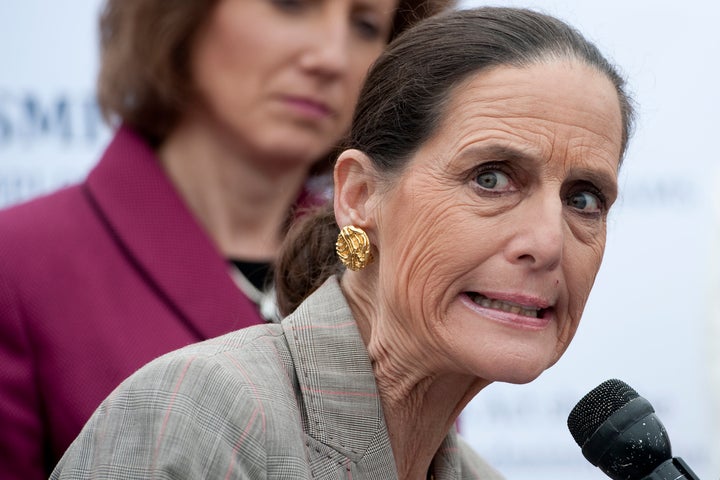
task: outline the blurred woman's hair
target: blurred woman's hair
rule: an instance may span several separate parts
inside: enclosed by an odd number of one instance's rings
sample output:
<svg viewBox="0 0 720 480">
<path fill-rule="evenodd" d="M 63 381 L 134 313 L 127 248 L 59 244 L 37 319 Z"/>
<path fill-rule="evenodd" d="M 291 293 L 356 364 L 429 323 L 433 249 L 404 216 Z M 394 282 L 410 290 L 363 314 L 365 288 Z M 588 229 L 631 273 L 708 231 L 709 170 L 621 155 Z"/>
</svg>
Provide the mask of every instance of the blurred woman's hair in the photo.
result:
<svg viewBox="0 0 720 480">
<path fill-rule="evenodd" d="M 180 2 L 165 0 L 107 0 L 100 18 L 99 32 L 101 56 L 97 90 L 98 101 L 105 121 L 112 127 L 123 123 L 131 127 L 152 145 L 159 145 L 179 121 L 189 100 L 194 96 L 189 64 L 191 48 L 198 32 L 206 22 L 219 0 L 188 0 Z M 400 0 L 394 20 L 390 41 L 410 26 L 453 5 L 455 0 Z"/>
<path fill-rule="evenodd" d="M 377 171 L 390 178 L 401 171 L 416 151 L 439 126 L 449 97 L 455 88 L 470 76 L 494 67 L 505 66 L 522 68 L 555 59 L 568 59 L 589 65 L 607 77 L 615 87 L 622 118 L 621 158 L 625 152 L 633 124 L 634 110 L 623 79 L 616 69 L 595 46 L 569 25 L 553 17 L 526 9 L 487 7 L 446 13 L 424 20 L 398 37 L 377 61 L 368 76 L 361 92 L 345 148 L 358 149 L 369 156 Z M 290 313 L 329 276 L 338 273 L 343 269 L 334 252 L 335 241 L 339 232 L 331 204 L 304 216 L 289 232 L 276 269 L 275 282 L 280 310 L 284 314 Z"/>
</svg>

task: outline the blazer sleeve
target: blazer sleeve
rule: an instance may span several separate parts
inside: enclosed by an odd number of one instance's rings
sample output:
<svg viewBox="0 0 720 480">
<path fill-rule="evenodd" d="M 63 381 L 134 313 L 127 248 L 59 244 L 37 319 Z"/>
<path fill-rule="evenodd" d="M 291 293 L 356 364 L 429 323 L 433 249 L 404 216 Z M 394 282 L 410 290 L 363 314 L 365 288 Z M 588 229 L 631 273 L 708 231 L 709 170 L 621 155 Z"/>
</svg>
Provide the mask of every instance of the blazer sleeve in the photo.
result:
<svg viewBox="0 0 720 480">
<path fill-rule="evenodd" d="M 34 355 L 22 313 L 22 309 L 13 284 L 7 276 L 8 271 L 0 260 L 0 423 L 2 430 L 0 437 L 0 475 L 3 479 L 12 480 L 16 479 L 31 480 L 47 478 L 48 473 L 44 469 L 44 439 L 42 419 L 38 413 L 41 409 L 34 369 Z"/>
<path fill-rule="evenodd" d="M 138 478 L 183 479 L 212 478 L 266 478 L 266 462 L 264 412 L 248 385 L 239 380 L 238 375 L 220 362 L 214 362 L 211 357 L 177 356 L 169 359 L 163 358 L 143 368 L 116 389 L 101 405 L 60 461 L 50 479 L 134 479 Z"/>
</svg>

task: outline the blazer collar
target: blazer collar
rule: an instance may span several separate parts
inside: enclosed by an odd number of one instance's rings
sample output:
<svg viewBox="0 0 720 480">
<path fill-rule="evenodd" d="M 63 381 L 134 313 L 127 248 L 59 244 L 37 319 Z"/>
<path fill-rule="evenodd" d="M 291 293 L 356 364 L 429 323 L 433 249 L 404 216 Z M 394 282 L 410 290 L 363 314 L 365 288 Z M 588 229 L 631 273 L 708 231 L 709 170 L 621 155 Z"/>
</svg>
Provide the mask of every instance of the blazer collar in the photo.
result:
<svg viewBox="0 0 720 480">
<path fill-rule="evenodd" d="M 331 277 L 282 323 L 295 365 L 305 410 L 308 420 L 308 433 L 314 438 L 334 448 L 356 462 L 364 455 L 373 441 L 390 444 L 370 359 L 348 305 L 345 300 L 336 277 Z"/>
<path fill-rule="evenodd" d="M 235 329 L 262 322 L 255 307 L 239 290 L 228 273 L 228 264 L 188 209 L 162 169 L 154 153 L 142 139 L 127 127 L 122 127 L 116 134 L 96 167 L 91 171 L 85 184 L 87 194 L 108 227 L 137 269 L 197 335 L 199 340 L 219 335 Z"/>
</svg>

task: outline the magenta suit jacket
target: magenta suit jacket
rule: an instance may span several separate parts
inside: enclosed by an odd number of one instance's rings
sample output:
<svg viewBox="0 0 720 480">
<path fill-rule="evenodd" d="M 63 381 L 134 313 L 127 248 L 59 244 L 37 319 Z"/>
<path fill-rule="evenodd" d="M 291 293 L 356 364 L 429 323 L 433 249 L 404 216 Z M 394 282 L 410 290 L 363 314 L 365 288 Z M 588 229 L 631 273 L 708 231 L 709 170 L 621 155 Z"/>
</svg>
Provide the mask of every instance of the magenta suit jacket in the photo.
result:
<svg viewBox="0 0 720 480">
<path fill-rule="evenodd" d="M 100 402 L 127 376 L 155 357 L 188 344 L 261 322 L 255 306 L 240 292 L 229 275 L 227 263 L 173 188 L 150 148 L 133 132 L 123 127 L 84 183 L 0 212 L 0 479 L 44 479 Z"/>
</svg>

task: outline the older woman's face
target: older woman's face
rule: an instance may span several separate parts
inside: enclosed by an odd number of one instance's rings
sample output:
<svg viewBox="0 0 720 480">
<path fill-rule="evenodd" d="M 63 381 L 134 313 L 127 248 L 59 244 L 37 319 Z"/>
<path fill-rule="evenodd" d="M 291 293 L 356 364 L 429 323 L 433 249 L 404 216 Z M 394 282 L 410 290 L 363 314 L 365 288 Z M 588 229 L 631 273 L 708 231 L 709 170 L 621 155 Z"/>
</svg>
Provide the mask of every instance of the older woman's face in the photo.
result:
<svg viewBox="0 0 720 480">
<path fill-rule="evenodd" d="M 228 138 L 259 158 L 276 158 L 291 162 L 304 161 L 312 163 L 333 146 L 348 127 L 360 88 L 370 64 L 376 59 L 386 44 L 398 0 L 219 0 L 208 21 L 196 40 L 192 58 L 191 71 L 203 108 L 202 117 L 220 129 Z"/>
<path fill-rule="evenodd" d="M 590 67 L 569 61 L 554 61 L 523 68 L 501 67 L 475 75 L 454 91 L 438 132 L 421 147 L 395 185 L 378 201 L 375 238 L 379 254 L 379 291 L 386 295 L 382 302 L 395 319 L 393 338 L 414 358 L 414 363 L 435 370 L 449 369 L 491 380 L 522 382 L 531 381 L 560 357 L 573 337 L 604 253 L 607 212 L 617 195 L 617 173 L 621 147 L 621 117 L 617 95 L 610 81 Z"/>
</svg>

